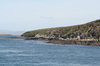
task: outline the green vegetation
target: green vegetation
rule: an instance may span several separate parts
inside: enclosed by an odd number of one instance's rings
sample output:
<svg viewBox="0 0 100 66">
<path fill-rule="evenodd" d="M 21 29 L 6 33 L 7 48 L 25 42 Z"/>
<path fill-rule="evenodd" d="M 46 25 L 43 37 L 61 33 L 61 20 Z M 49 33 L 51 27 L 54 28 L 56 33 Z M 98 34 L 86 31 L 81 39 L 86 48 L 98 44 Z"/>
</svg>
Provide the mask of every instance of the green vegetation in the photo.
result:
<svg viewBox="0 0 100 66">
<path fill-rule="evenodd" d="M 96 39 L 100 37 L 100 20 L 96 20 L 85 24 L 72 26 L 66 27 L 61 27 L 53 28 L 43 29 L 31 31 L 29 31 L 23 34 L 22 36 L 27 37 L 35 37 L 38 33 L 39 35 L 43 35 L 52 36 L 50 35 L 58 37 L 59 36 L 63 38 L 67 38 L 72 37 L 73 38 L 74 36 L 74 38 L 78 36 L 81 36 L 81 38 L 96 38 Z"/>
</svg>

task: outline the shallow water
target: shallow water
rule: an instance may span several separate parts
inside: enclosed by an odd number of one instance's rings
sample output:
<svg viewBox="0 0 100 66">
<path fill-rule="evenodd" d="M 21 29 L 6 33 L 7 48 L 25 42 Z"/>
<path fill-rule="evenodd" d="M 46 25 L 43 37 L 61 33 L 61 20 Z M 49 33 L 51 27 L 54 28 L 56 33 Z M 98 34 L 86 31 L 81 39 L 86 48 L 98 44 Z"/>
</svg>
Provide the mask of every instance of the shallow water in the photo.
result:
<svg viewBox="0 0 100 66">
<path fill-rule="evenodd" d="M 72 45 L 56 45 L 43 42 L 45 41 L 29 40 L 13 39 L 8 39 L 5 37 L 0 37 L 0 66 L 100 66 L 100 47 L 98 46 L 88 46 Z"/>
</svg>

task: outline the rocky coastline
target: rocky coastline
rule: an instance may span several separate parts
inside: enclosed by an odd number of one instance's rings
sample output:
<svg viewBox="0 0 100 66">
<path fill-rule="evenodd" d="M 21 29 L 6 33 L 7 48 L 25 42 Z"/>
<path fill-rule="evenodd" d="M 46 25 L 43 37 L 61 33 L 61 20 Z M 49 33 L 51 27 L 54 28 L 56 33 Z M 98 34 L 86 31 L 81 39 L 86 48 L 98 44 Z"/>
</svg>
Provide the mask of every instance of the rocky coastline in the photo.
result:
<svg viewBox="0 0 100 66">
<path fill-rule="evenodd" d="M 49 43 L 60 44 L 67 44 L 82 45 L 93 45 L 100 46 L 100 19 L 98 20 L 92 21 L 85 24 L 71 26 L 63 27 L 50 28 L 44 29 L 35 30 L 26 32 L 20 36 L 25 37 L 25 40 L 45 40 L 49 42 Z"/>
<path fill-rule="evenodd" d="M 79 41 L 67 40 L 68 41 L 62 40 L 51 40 L 53 41 L 48 41 L 48 43 L 58 44 L 67 45 L 87 45 L 96 46 L 100 46 L 100 41 Z"/>
<path fill-rule="evenodd" d="M 47 42 L 48 43 L 58 44 L 65 45 L 87 45 L 96 46 L 100 46 L 100 41 L 96 40 L 90 40 L 88 39 L 86 40 L 87 39 L 83 40 L 84 39 L 76 40 L 70 40 L 72 39 L 68 40 L 63 40 L 50 38 L 46 39 L 48 38 L 42 38 L 30 37 L 24 37 L 24 40 L 43 40 Z"/>
</svg>

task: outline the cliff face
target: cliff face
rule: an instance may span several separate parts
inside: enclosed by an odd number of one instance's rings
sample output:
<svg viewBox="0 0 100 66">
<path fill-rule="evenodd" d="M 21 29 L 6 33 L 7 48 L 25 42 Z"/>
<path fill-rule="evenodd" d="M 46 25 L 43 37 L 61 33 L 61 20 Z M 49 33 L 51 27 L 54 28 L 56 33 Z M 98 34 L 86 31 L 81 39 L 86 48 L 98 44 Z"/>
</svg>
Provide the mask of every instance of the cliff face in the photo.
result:
<svg viewBox="0 0 100 66">
<path fill-rule="evenodd" d="M 44 38 L 48 38 L 61 39 L 61 40 L 66 39 L 75 39 L 73 40 L 82 39 L 94 39 L 92 40 L 96 39 L 100 39 L 100 20 L 96 20 L 85 24 L 72 26 L 66 27 L 60 27 L 54 28 L 42 29 L 38 30 L 30 31 L 27 32 L 22 35 L 24 37 L 29 37 Z"/>
</svg>

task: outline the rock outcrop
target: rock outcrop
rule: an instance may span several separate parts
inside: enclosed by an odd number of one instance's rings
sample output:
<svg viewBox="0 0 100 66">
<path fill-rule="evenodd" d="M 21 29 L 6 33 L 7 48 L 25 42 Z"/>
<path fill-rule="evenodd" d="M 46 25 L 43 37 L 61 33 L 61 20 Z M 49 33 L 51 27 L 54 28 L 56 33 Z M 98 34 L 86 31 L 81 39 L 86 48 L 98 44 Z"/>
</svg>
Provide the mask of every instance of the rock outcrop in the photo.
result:
<svg viewBox="0 0 100 66">
<path fill-rule="evenodd" d="M 49 38 L 53 39 L 66 40 L 85 40 L 98 41 L 96 40 L 100 41 L 100 20 L 96 20 L 85 24 L 72 26 L 66 27 L 60 27 L 54 28 L 42 29 L 38 30 L 30 31 L 27 32 L 22 35 L 23 37 L 32 38 L 40 38 L 51 39 Z"/>
</svg>

